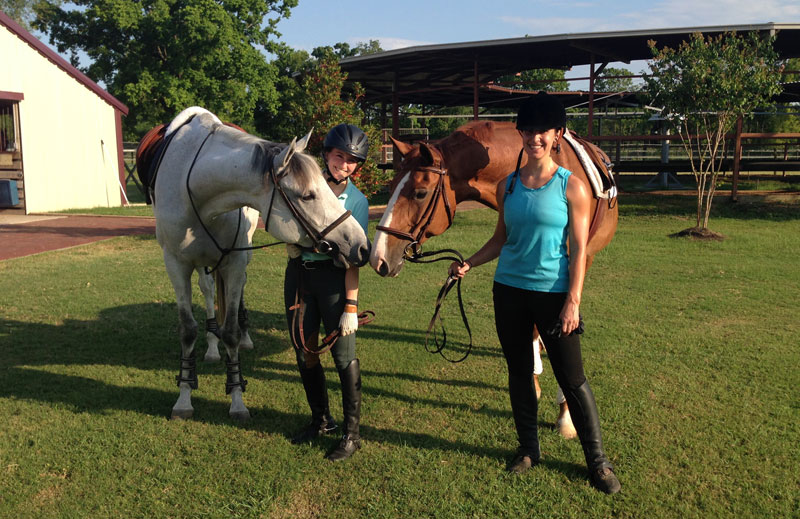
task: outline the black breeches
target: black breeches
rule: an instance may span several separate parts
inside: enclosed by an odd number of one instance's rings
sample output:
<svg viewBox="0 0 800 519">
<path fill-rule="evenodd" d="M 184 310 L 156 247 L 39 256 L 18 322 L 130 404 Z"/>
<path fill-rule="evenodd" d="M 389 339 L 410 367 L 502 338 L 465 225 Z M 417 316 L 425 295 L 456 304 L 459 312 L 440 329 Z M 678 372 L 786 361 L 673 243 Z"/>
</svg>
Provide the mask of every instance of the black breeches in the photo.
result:
<svg viewBox="0 0 800 519">
<path fill-rule="evenodd" d="M 285 274 L 284 295 L 287 323 L 291 329 L 292 323 L 293 311 L 289 309 L 294 303 L 296 293 L 299 287 L 305 306 L 303 321 L 303 335 L 308 342 L 319 333 L 321 321 L 327 335 L 338 327 L 345 303 L 345 287 L 344 282 L 345 270 L 332 264 L 311 270 L 306 270 L 299 261 L 295 260 L 288 263 Z M 355 333 L 344 336 L 340 336 L 331 350 L 337 370 L 344 370 L 355 357 Z M 302 367 L 305 363 L 305 354 L 302 349 L 296 349 L 298 365 Z M 299 331 L 296 326 L 294 333 L 299 339 Z"/>
<path fill-rule="evenodd" d="M 496 328 L 510 375 L 531 377 L 534 369 L 532 343 L 534 324 L 538 329 L 544 342 L 550 363 L 557 381 L 564 390 L 574 389 L 582 385 L 586 380 L 583 369 L 579 334 L 558 337 L 546 334 L 559 319 L 559 315 L 566 299 L 567 293 L 551 293 L 523 290 L 495 282 L 493 288 L 493 294 Z"/>
</svg>

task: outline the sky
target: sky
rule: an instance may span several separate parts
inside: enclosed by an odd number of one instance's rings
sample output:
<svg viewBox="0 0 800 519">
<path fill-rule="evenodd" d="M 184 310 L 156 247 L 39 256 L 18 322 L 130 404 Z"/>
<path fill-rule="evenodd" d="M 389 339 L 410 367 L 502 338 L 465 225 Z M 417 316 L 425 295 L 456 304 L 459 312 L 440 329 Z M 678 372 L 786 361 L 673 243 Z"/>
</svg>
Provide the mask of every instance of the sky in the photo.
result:
<svg viewBox="0 0 800 519">
<path fill-rule="evenodd" d="M 344 42 L 354 45 L 371 40 L 379 40 L 384 51 L 412 46 L 534 36 L 656 28 L 675 28 L 762 23 L 800 23 L 800 0 L 655 0 L 648 2 L 637 0 L 600 1 L 578 0 L 409 0 L 398 1 L 373 0 L 299 0 L 290 17 L 279 22 L 276 29 L 282 34 L 281 40 L 293 48 L 311 51 L 314 47 Z M 644 61 L 629 64 L 611 64 L 638 73 L 646 69 Z M 566 74 L 566 78 L 586 76 L 588 71 L 577 67 Z M 577 82 L 571 88 L 582 88 Z"/>
</svg>

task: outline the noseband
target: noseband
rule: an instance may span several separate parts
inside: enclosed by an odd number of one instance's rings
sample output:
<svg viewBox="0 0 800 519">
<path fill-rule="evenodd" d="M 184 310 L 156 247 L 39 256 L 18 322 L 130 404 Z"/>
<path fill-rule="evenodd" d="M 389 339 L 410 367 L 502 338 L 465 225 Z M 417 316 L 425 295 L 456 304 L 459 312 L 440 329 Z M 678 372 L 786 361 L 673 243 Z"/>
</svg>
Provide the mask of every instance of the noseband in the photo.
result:
<svg viewBox="0 0 800 519">
<path fill-rule="evenodd" d="M 422 214 L 417 224 L 408 232 L 384 226 L 377 226 L 375 230 L 383 232 L 400 239 L 410 241 L 404 250 L 404 258 L 409 259 L 420 256 L 420 242 L 431 224 L 436 213 L 436 208 L 440 198 L 443 200 L 444 209 L 448 219 L 448 228 L 453 224 L 453 213 L 444 186 L 444 179 L 447 174 L 447 170 L 443 168 L 430 166 L 416 169 L 416 171 L 429 172 L 440 175 L 429 202 Z"/>
</svg>

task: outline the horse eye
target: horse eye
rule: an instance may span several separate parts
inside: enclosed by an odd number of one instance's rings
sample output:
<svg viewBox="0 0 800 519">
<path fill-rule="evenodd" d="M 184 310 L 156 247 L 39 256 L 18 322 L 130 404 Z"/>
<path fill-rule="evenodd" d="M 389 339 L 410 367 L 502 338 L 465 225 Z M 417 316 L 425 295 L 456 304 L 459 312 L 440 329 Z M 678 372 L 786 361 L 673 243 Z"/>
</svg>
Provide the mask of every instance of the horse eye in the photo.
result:
<svg viewBox="0 0 800 519">
<path fill-rule="evenodd" d="M 307 202 L 308 201 L 314 200 L 316 197 L 313 191 L 302 196 L 302 200 Z"/>
<path fill-rule="evenodd" d="M 418 189 L 420 190 L 416 190 L 414 194 L 414 198 L 418 200 L 422 200 L 427 197 L 428 193 L 429 192 L 425 189 Z"/>
</svg>

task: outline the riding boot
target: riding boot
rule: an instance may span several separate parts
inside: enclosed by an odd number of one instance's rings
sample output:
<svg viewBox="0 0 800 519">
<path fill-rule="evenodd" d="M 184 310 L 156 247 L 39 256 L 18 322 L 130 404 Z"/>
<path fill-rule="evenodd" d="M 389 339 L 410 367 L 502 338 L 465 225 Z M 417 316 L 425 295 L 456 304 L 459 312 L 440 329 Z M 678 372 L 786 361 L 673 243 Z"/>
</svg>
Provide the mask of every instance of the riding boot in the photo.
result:
<svg viewBox="0 0 800 519">
<path fill-rule="evenodd" d="M 621 487 L 619 482 L 613 471 L 613 467 L 604 452 L 602 443 L 599 416 L 594 396 L 587 381 L 576 389 L 564 391 L 573 421 L 577 431 L 584 453 L 592 484 L 601 491 L 610 494 L 618 492 Z"/>
<path fill-rule="evenodd" d="M 290 440 L 294 444 L 307 443 L 320 436 L 334 431 L 337 426 L 329 411 L 329 404 L 324 371 L 322 365 L 318 363 L 310 368 L 300 367 L 299 371 L 311 412 L 311 421 Z"/>
<path fill-rule="evenodd" d="M 509 471 L 517 473 L 523 472 L 540 461 L 540 450 L 538 436 L 538 404 L 532 375 L 521 376 L 509 374 L 509 392 L 513 417 L 518 437 L 519 445 L 515 458 L 508 467 Z"/>
<path fill-rule="evenodd" d="M 351 456 L 361 445 L 359 430 L 361 399 L 361 386 L 360 367 L 358 359 L 353 359 L 345 369 L 338 371 L 342 387 L 342 396 L 344 417 L 343 436 L 338 446 L 328 453 L 327 458 L 332 461 L 341 461 Z"/>
</svg>

